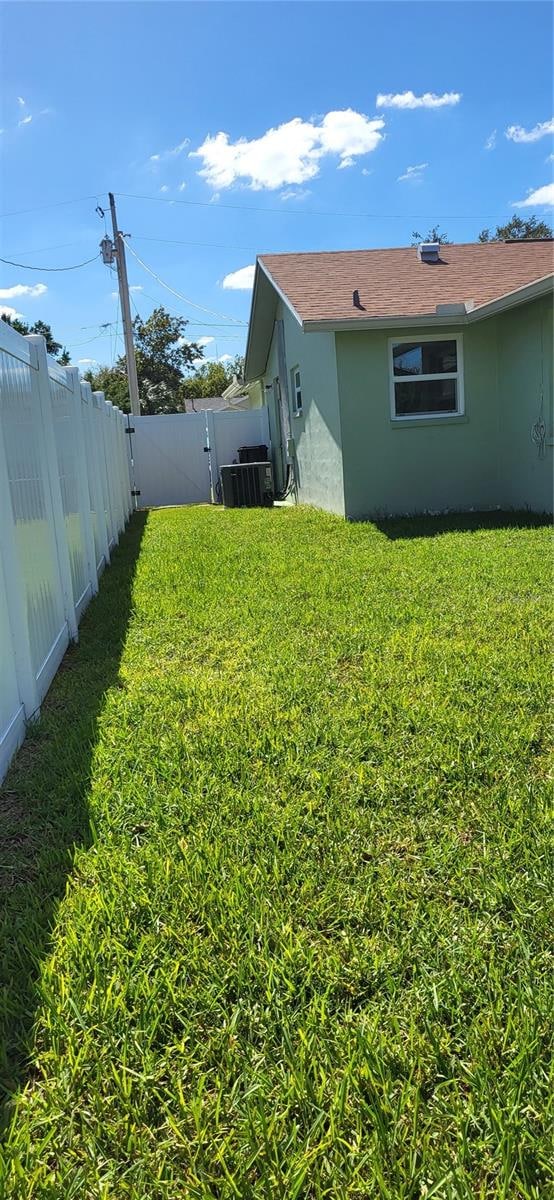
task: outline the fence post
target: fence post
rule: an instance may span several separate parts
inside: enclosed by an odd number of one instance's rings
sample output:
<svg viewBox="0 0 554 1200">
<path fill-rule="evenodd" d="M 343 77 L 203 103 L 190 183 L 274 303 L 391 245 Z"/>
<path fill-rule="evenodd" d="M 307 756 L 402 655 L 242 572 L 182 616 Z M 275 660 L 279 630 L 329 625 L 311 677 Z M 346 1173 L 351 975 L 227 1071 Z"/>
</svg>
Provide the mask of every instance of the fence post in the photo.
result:
<svg viewBox="0 0 554 1200">
<path fill-rule="evenodd" d="M 84 425 L 83 406 L 79 369 L 75 367 L 68 367 L 65 371 L 72 388 L 73 399 L 72 410 L 72 416 L 77 467 L 76 471 L 79 499 L 79 503 L 84 539 L 84 544 L 92 595 L 98 594 L 98 581 L 93 529 L 92 524 L 85 442 L 86 433 Z"/>
<path fill-rule="evenodd" d="M 61 583 L 64 612 L 71 640 L 78 640 L 78 630 L 73 593 L 70 563 L 65 525 L 52 412 L 46 343 L 42 335 L 29 335 L 27 339 L 35 349 L 37 370 L 32 372 L 33 386 L 36 391 L 41 417 L 47 473 L 49 487 L 59 574 Z"/>
<path fill-rule="evenodd" d="M 106 532 L 106 544 L 107 548 L 106 565 L 110 563 L 112 537 L 108 487 L 106 459 L 103 426 L 103 393 L 95 390 L 92 394 L 93 404 L 93 418 L 95 429 L 95 448 L 97 464 L 97 469 L 101 485 L 102 507 Z"/>
<path fill-rule="evenodd" d="M 90 461 L 89 483 L 92 493 L 91 499 L 95 510 L 97 523 L 98 539 L 105 565 L 109 565 L 110 559 L 104 502 L 97 440 L 97 427 L 94 401 L 90 383 L 83 381 L 80 386 L 86 397 L 85 406 L 85 427 L 87 434 L 86 450 L 87 454 L 87 468 Z M 99 569 L 101 557 L 96 563 L 97 573 Z"/>
<path fill-rule="evenodd" d="M 105 398 L 103 392 L 97 391 L 93 393 L 96 402 L 98 414 L 98 447 L 104 484 L 104 491 L 109 548 L 110 548 L 118 542 L 110 481 L 110 460 L 106 434 L 107 415 Z"/>
<path fill-rule="evenodd" d="M 123 532 L 125 525 L 125 517 L 123 507 L 123 500 L 121 488 L 121 480 L 119 460 L 118 424 L 116 407 L 110 402 L 106 401 L 109 423 L 109 439 L 113 476 L 113 487 L 117 529 L 119 534 Z"/>
<path fill-rule="evenodd" d="M 40 700 L 31 655 L 31 648 L 27 616 L 26 595 L 16 543 L 7 461 L 1 419 L 0 420 L 0 511 L 2 515 L 0 522 L 0 553 L 4 566 L 4 576 L 9 623 L 13 644 L 13 652 L 20 700 L 24 707 L 26 721 L 38 714 Z"/>
<path fill-rule="evenodd" d="M 215 414 L 208 409 L 205 414 L 206 424 L 206 443 L 209 448 L 208 457 L 208 461 L 210 477 L 211 504 L 217 503 L 217 485 L 219 477 L 219 467 L 217 451 L 217 440 L 215 418 Z"/>
</svg>

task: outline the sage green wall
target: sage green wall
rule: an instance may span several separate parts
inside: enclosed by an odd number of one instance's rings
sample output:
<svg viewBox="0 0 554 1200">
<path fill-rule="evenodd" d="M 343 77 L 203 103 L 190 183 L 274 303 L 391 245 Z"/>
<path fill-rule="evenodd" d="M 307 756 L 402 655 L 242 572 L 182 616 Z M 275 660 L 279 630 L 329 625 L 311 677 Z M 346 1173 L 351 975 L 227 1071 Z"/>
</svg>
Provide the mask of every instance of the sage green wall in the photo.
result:
<svg viewBox="0 0 554 1200">
<path fill-rule="evenodd" d="M 280 419 L 276 406 L 273 389 L 273 380 L 279 376 L 277 338 L 276 331 L 274 330 L 266 368 L 266 372 L 261 382 L 264 390 L 265 399 L 268 409 L 269 428 L 272 447 L 275 479 L 275 487 L 280 491 L 285 487 L 285 472 L 283 462 L 283 456 L 280 449 L 281 435 L 281 426 Z"/>
<path fill-rule="evenodd" d="M 551 511 L 553 454 L 552 442 L 553 434 L 553 369 L 552 356 L 553 334 L 553 313 L 552 298 L 548 297 L 509 311 L 498 320 L 499 402 L 502 439 L 502 504 L 511 508 L 531 507 L 537 511 Z M 531 428 L 541 414 L 541 391 L 543 396 L 542 410 L 546 426 L 546 442 L 542 458 L 531 438 Z"/>
<path fill-rule="evenodd" d="M 336 340 L 344 467 L 346 516 L 356 518 L 438 510 L 493 507 L 498 501 L 500 444 L 498 422 L 497 383 L 496 324 L 494 320 L 470 326 L 441 328 L 441 336 L 463 335 L 465 415 L 446 419 L 391 421 L 388 337 L 417 340 L 417 329 L 339 333 Z"/>
<path fill-rule="evenodd" d="M 279 302 L 277 317 L 284 321 L 284 332 L 290 429 L 294 444 L 294 462 L 298 501 L 316 506 L 341 515 L 345 514 L 342 449 L 334 334 L 318 333 L 306 335 L 286 306 Z M 296 366 L 300 367 L 302 390 L 303 411 L 299 417 L 291 414 L 291 369 Z M 272 384 L 273 378 L 279 374 L 277 338 L 274 332 L 263 384 Z M 270 427 L 275 424 L 272 393 L 268 391 L 270 413 Z"/>
</svg>

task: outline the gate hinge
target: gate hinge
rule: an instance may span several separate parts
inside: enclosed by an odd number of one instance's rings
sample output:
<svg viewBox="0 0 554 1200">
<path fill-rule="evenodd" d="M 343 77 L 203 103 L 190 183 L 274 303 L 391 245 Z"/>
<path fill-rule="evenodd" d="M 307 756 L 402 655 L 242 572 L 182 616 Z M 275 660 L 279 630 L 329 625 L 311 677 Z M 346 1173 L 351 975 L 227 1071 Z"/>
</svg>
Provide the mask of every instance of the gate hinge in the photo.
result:
<svg viewBox="0 0 554 1200">
<path fill-rule="evenodd" d="M 130 435 L 131 434 L 135 432 L 135 428 L 133 427 L 125 426 L 125 432 Z"/>
<path fill-rule="evenodd" d="M 141 495 L 141 493 L 140 489 L 131 489 L 131 494 L 134 498 Z"/>
</svg>

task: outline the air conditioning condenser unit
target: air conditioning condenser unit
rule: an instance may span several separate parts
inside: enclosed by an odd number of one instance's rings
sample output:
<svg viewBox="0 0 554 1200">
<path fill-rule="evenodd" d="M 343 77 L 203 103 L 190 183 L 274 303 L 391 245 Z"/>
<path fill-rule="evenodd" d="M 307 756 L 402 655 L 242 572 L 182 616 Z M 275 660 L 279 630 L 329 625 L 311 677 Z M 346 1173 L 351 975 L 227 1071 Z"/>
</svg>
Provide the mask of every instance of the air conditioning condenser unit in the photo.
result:
<svg viewBox="0 0 554 1200">
<path fill-rule="evenodd" d="M 225 465 L 220 468 L 222 499 L 225 507 L 259 507 L 272 506 L 274 501 L 274 490 L 272 466 L 270 462 L 253 462 Z"/>
</svg>

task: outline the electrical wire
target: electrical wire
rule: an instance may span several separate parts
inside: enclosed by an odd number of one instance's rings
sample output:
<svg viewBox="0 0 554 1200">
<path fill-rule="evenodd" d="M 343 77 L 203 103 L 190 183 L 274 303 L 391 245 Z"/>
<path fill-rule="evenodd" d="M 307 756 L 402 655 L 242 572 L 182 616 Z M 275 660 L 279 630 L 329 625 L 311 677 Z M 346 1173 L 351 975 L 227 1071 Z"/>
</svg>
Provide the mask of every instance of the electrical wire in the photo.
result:
<svg viewBox="0 0 554 1200">
<path fill-rule="evenodd" d="M 0 219 L 15 216 L 24 215 L 45 210 L 87 201 L 92 200 L 98 201 L 98 196 L 107 196 L 108 193 L 100 192 L 91 195 L 34 207 L 29 208 L 22 210 L 15 210 L 3 213 L 0 213 Z"/>
<path fill-rule="evenodd" d="M 170 199 L 166 197 L 118 192 L 116 195 L 126 198 L 155 201 L 168 204 L 210 208 L 214 210 L 221 209 L 229 209 L 247 212 L 276 213 L 280 215 L 338 217 L 350 219 L 357 218 L 369 218 L 379 220 L 391 219 L 398 220 L 427 220 L 432 218 L 436 220 L 469 220 L 496 219 L 506 215 L 497 213 L 463 214 L 427 213 L 403 213 L 399 214 L 366 212 L 353 212 L 326 210 L 279 208 L 223 203 L 214 204 L 210 201 L 198 201 Z"/>
<path fill-rule="evenodd" d="M 215 212 L 219 207 L 249 212 L 274 213 L 281 215 L 306 216 L 327 216 L 347 218 L 369 218 L 381 220 L 390 219 L 398 220 L 413 219 L 424 220 L 428 219 L 463 220 L 495 219 L 505 216 L 505 213 L 453 214 L 431 212 L 394 214 L 390 213 L 350 212 L 327 210 L 281 208 L 221 203 L 214 205 L 212 201 L 197 201 L 172 199 L 160 196 L 119 192 L 114 195 L 132 199 L 156 201 L 168 204 L 212 208 Z M 0 214 L 0 219 L 32 213 L 93 200 L 98 203 L 100 197 L 107 197 L 108 192 L 100 191 L 89 195 L 19 210 L 12 210 Z"/>
<path fill-rule="evenodd" d="M 26 256 L 30 254 L 38 254 L 38 253 L 50 251 L 62 248 L 72 248 L 81 244 L 81 242 L 74 242 L 72 243 L 64 243 L 40 248 L 36 248 L 26 251 L 12 251 L 10 252 L 20 256 Z M 87 236 L 87 241 L 89 240 Z"/>
<path fill-rule="evenodd" d="M 241 245 L 235 244 L 206 242 L 176 239 L 160 238 L 156 238 L 133 234 L 133 241 L 145 241 L 163 244 L 180 245 L 184 245 L 194 247 L 217 248 L 261 253 L 270 251 L 261 249 L 258 245 Z"/>
<path fill-rule="evenodd" d="M 198 304 L 194 302 L 163 281 L 151 268 L 147 266 L 134 250 L 130 243 L 126 242 L 127 248 L 143 268 L 149 274 L 163 287 L 172 294 L 187 304 L 203 312 L 220 317 L 226 320 L 230 321 L 239 326 L 247 327 L 247 323 L 238 319 Z"/>
<path fill-rule="evenodd" d="M 77 264 L 65 267 L 44 267 L 32 266 L 9 260 L 0 257 L 0 262 L 5 264 L 24 269 L 40 272 L 64 272 L 79 269 L 99 259 L 100 255 L 97 253 L 94 257 Z"/>
</svg>

